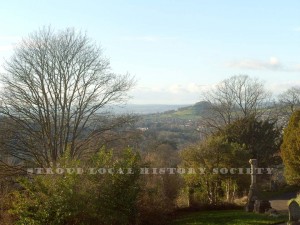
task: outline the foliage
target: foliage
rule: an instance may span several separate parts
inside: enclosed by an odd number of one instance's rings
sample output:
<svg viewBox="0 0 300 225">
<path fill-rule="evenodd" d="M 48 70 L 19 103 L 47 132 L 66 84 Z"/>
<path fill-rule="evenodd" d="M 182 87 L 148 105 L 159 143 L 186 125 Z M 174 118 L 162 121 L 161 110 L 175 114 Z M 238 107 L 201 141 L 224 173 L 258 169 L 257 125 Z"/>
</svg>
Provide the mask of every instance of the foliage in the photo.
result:
<svg viewBox="0 0 300 225">
<path fill-rule="evenodd" d="M 300 194 L 298 193 L 296 197 L 297 198 L 290 199 L 288 202 L 288 206 L 292 201 L 296 201 L 299 205 L 300 203 Z"/>
<path fill-rule="evenodd" d="M 166 215 L 174 210 L 176 205 L 176 199 L 179 193 L 179 191 L 182 185 L 182 181 L 181 177 L 177 174 L 151 174 L 149 175 L 143 175 L 141 178 L 141 186 L 142 190 L 138 200 L 139 218 L 140 224 L 147 225 L 163 224 L 166 219 Z M 160 143 L 158 142 L 152 145 L 153 149 L 148 151 L 143 158 L 147 167 L 154 168 L 173 168 L 177 166 L 178 159 L 178 155 L 175 146 L 172 146 L 172 143 Z"/>
<path fill-rule="evenodd" d="M 13 188 L 13 183 L 14 185 L 13 179 L 4 178 L 0 178 L 0 224 L 10 225 L 14 224 L 14 221 L 12 217 L 8 212 L 8 210 L 11 204 L 10 200 L 10 193 L 12 192 Z"/>
<path fill-rule="evenodd" d="M 174 210 L 174 198 L 170 198 L 167 191 L 166 192 L 167 188 L 177 189 L 178 184 L 172 183 L 176 185 L 173 187 L 167 185 L 173 185 L 170 182 L 166 183 L 164 178 L 166 176 L 158 175 L 149 175 L 142 177 L 142 191 L 140 195 L 138 200 L 139 220 L 139 224 L 146 225 L 154 225 L 163 224 L 166 219 L 166 215 Z"/>
<path fill-rule="evenodd" d="M 139 157 L 132 150 L 128 149 L 118 156 L 111 151 L 102 150 L 96 155 L 85 165 L 83 162 L 71 160 L 67 157 L 61 158 L 59 168 L 84 168 L 84 172 L 88 170 L 87 165 L 91 165 L 96 168 L 113 168 L 115 173 L 95 174 L 79 174 L 75 173 L 69 174 L 39 175 L 21 179 L 20 184 L 23 189 L 13 193 L 13 208 L 10 212 L 17 216 L 18 220 L 16 224 L 28 224 L 32 225 L 47 224 L 51 225 L 68 224 L 97 224 L 101 225 L 114 224 L 130 224 L 137 218 L 137 212 L 136 203 L 139 191 L 138 176 L 139 178 L 138 167 Z M 132 168 L 134 174 L 126 174 L 116 173 L 119 168 L 125 169 Z M 51 169 L 55 170 L 56 166 Z"/>
<path fill-rule="evenodd" d="M 224 136 L 213 135 L 206 140 L 198 144 L 188 147 L 181 152 L 182 164 L 183 167 L 192 168 L 203 168 L 206 170 L 199 176 L 199 171 L 195 174 L 189 174 L 183 175 L 187 184 L 191 189 L 192 194 L 196 191 L 200 191 L 200 193 L 205 193 L 207 198 L 211 204 L 216 204 L 220 201 L 224 200 L 231 201 L 238 188 L 237 185 L 238 180 L 244 176 L 227 173 L 225 174 L 216 173 L 213 169 L 228 168 L 241 168 L 245 166 L 244 161 L 249 158 L 247 154 L 245 154 L 244 147 L 236 143 L 228 142 Z"/>
<path fill-rule="evenodd" d="M 300 111 L 295 111 L 292 115 L 289 122 L 287 127 L 284 129 L 283 142 L 281 146 L 281 154 L 285 168 L 284 173 L 285 171 L 285 177 L 288 183 L 291 184 L 299 184 L 300 180 L 300 125 Z"/>
<path fill-rule="evenodd" d="M 281 136 L 280 129 L 276 127 L 276 122 L 268 120 L 257 120 L 254 116 L 250 116 L 238 120 L 227 126 L 222 129 L 221 133 L 227 137 L 228 141 L 240 144 L 245 146 L 245 150 L 250 157 L 257 159 L 260 167 L 273 165 L 281 162 L 280 157 L 275 155 L 279 152 L 281 141 Z"/>
</svg>

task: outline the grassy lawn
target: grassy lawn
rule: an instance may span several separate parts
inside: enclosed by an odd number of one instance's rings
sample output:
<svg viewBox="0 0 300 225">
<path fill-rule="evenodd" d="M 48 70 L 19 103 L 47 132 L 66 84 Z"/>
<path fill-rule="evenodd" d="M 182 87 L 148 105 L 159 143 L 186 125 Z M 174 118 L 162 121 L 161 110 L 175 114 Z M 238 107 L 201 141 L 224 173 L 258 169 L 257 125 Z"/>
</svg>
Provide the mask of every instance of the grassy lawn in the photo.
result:
<svg viewBox="0 0 300 225">
<path fill-rule="evenodd" d="M 261 214 L 249 213 L 242 210 L 224 210 L 222 211 L 211 211 L 193 212 L 189 212 L 179 216 L 169 225 L 228 225 L 255 225 L 272 224 L 280 222 L 287 221 L 289 217 L 285 216 L 280 216 L 276 218 L 267 215 Z"/>
</svg>

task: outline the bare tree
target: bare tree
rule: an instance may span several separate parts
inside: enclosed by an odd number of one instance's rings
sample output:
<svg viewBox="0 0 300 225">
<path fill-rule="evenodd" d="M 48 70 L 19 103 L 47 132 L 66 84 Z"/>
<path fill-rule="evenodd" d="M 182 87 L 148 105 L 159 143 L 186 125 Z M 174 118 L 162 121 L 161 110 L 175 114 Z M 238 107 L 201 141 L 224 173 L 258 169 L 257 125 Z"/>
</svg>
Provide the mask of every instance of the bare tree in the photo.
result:
<svg viewBox="0 0 300 225">
<path fill-rule="evenodd" d="M 287 126 L 290 116 L 297 110 L 299 110 L 300 104 L 300 87 L 298 86 L 293 86 L 278 96 L 278 103 L 276 108 L 280 124 L 284 127 Z"/>
<path fill-rule="evenodd" d="M 5 65 L 6 73 L 0 75 L 3 87 L 0 99 L 1 103 L 0 111 L 2 115 L 8 118 L 14 130 L 14 138 L 9 144 L 10 154 L 17 158 L 24 160 L 33 160 L 40 164 L 54 162 L 68 149 L 72 157 L 80 156 L 86 149 L 89 142 L 101 133 L 114 127 L 120 123 L 112 122 L 104 125 L 103 116 L 100 116 L 101 109 L 110 104 L 116 104 L 124 102 L 128 97 L 127 93 L 133 85 L 133 79 L 128 75 L 119 75 L 112 73 L 108 61 L 102 54 L 102 50 L 85 35 L 76 32 L 72 29 L 67 29 L 60 31 L 55 31 L 50 28 L 43 28 L 22 41 L 15 50 L 13 57 Z"/>
<path fill-rule="evenodd" d="M 283 93 L 279 95 L 278 100 L 279 98 L 279 102 L 282 108 L 290 115 L 300 106 L 300 87 L 296 86 L 289 88 L 288 90 Z"/>
<path fill-rule="evenodd" d="M 203 117 L 202 121 L 205 127 L 209 127 L 213 129 L 223 127 L 221 126 L 230 124 L 237 119 L 240 119 L 245 117 L 252 116 L 258 117 L 263 115 L 266 112 L 262 109 L 265 109 L 270 96 L 270 94 L 266 91 L 262 82 L 256 79 L 251 78 L 246 75 L 240 75 L 238 76 L 233 76 L 220 82 L 215 88 L 210 91 L 203 93 L 204 98 L 210 105 L 207 110 Z"/>
</svg>

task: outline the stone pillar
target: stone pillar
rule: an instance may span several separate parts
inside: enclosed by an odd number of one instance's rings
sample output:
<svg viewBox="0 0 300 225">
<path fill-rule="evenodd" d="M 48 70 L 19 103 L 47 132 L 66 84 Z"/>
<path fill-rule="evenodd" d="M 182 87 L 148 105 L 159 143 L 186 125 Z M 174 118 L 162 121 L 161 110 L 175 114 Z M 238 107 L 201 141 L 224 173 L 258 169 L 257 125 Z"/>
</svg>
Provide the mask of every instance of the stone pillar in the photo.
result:
<svg viewBox="0 0 300 225">
<path fill-rule="evenodd" d="M 253 212 L 254 208 L 255 199 L 256 200 L 258 199 L 257 194 L 257 188 L 256 177 L 257 159 L 250 159 L 249 162 L 251 166 L 251 182 L 250 189 L 249 191 L 247 204 L 245 210 L 248 212 Z"/>
<path fill-rule="evenodd" d="M 250 159 L 249 162 L 251 166 L 251 182 L 250 189 L 256 189 L 256 173 L 257 163 L 257 159 Z"/>
</svg>

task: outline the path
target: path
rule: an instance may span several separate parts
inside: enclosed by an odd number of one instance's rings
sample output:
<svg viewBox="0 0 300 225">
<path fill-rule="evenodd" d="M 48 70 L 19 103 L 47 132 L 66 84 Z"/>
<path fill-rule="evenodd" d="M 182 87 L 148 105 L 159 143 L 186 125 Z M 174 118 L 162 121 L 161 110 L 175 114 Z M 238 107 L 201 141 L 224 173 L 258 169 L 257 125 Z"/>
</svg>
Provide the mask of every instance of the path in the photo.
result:
<svg viewBox="0 0 300 225">
<path fill-rule="evenodd" d="M 270 199 L 271 207 L 278 211 L 279 212 L 287 213 L 288 211 L 288 205 L 287 205 L 289 200 L 296 197 L 296 192 L 292 192 L 290 193 L 286 193 L 276 197 Z"/>
</svg>

